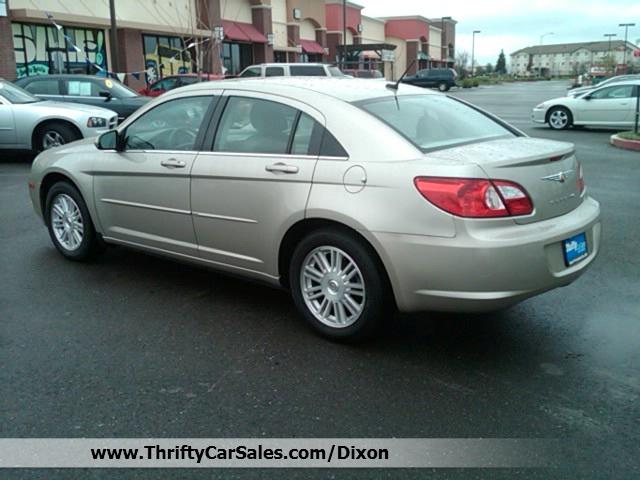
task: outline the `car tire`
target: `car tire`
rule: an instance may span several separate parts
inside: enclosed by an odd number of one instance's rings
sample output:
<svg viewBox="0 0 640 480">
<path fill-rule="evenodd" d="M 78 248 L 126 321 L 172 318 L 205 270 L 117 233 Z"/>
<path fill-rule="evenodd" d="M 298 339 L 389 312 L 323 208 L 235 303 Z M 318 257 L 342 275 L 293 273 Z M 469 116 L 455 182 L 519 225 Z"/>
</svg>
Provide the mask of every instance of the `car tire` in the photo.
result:
<svg viewBox="0 0 640 480">
<path fill-rule="evenodd" d="M 563 130 L 567 129 L 572 125 L 573 121 L 572 115 L 569 109 L 562 107 L 554 107 L 549 110 L 547 117 L 547 122 L 550 128 L 556 130 Z"/>
<path fill-rule="evenodd" d="M 45 221 L 53 244 L 62 255 L 68 259 L 76 261 L 84 261 L 93 257 L 104 249 L 104 244 L 96 231 L 83 198 L 77 189 L 68 182 L 62 181 L 54 184 L 48 191 L 45 203 Z"/>
<path fill-rule="evenodd" d="M 63 145 L 82 138 L 75 129 L 71 126 L 62 122 L 49 122 L 39 127 L 34 137 L 33 146 L 33 150 L 40 152 L 56 146 Z"/>
<path fill-rule="evenodd" d="M 378 328 L 393 312 L 393 304 L 389 282 L 383 267 L 372 248 L 361 239 L 350 233 L 339 229 L 318 230 L 305 237 L 294 250 L 290 264 L 289 275 L 292 297 L 298 310 L 314 329 L 322 335 L 333 340 L 349 342 L 359 341 L 372 335 Z"/>
<path fill-rule="evenodd" d="M 445 92 L 449 91 L 450 87 L 447 83 L 446 83 L 443 82 L 438 85 L 438 90 L 441 92 Z"/>
</svg>

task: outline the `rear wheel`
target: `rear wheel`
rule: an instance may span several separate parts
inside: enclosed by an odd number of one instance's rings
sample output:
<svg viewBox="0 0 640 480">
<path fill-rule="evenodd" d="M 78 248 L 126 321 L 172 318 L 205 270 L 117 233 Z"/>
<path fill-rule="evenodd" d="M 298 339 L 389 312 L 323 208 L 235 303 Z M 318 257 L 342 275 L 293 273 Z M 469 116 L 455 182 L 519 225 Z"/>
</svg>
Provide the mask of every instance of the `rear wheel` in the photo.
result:
<svg viewBox="0 0 640 480">
<path fill-rule="evenodd" d="M 438 90 L 441 92 L 445 92 L 449 90 L 450 88 L 448 84 L 443 82 L 438 85 Z"/>
<path fill-rule="evenodd" d="M 75 130 L 70 125 L 60 122 L 50 122 L 39 127 L 34 137 L 34 142 L 33 149 L 37 151 L 43 151 L 48 149 L 66 144 L 81 138 Z"/>
<path fill-rule="evenodd" d="M 369 246 L 354 236 L 340 230 L 331 229 L 312 233 L 301 241 L 294 252 L 290 266 L 289 279 L 295 305 L 306 320 L 321 334 L 333 339 L 348 341 L 355 341 L 366 337 L 373 333 L 382 322 L 392 311 L 390 292 L 384 271 Z"/>
<path fill-rule="evenodd" d="M 562 130 L 566 129 L 570 127 L 573 121 L 571 113 L 567 108 L 561 107 L 553 107 L 549 112 L 547 120 L 549 127 L 556 130 Z"/>
<path fill-rule="evenodd" d="M 79 261 L 87 260 L 102 249 L 102 243 L 97 234 L 93 225 L 83 198 L 74 186 L 67 182 L 62 181 L 53 185 L 47 195 L 45 206 L 45 217 L 50 236 L 54 245 L 62 255 L 69 259 Z"/>
</svg>

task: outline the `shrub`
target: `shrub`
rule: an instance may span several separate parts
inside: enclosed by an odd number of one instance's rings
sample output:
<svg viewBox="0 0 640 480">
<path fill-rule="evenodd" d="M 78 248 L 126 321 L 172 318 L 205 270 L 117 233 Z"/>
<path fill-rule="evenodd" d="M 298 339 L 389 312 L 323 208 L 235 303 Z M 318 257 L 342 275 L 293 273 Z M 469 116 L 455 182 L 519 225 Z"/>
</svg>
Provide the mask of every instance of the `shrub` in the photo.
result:
<svg viewBox="0 0 640 480">
<path fill-rule="evenodd" d="M 480 83 L 479 84 L 479 80 L 474 78 L 472 82 L 472 86 L 474 87 L 478 87 Z"/>
<path fill-rule="evenodd" d="M 465 78 L 462 82 L 462 87 L 465 88 L 471 88 L 473 85 L 473 83 L 471 79 L 469 78 Z"/>
</svg>

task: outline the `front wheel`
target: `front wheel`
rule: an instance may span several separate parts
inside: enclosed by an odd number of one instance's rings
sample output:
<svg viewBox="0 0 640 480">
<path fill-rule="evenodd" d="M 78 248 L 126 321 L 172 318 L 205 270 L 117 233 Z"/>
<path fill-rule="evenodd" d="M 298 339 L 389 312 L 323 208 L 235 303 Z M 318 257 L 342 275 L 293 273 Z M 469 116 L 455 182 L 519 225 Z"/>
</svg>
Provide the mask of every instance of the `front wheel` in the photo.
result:
<svg viewBox="0 0 640 480">
<path fill-rule="evenodd" d="M 555 107 L 550 110 L 547 120 L 549 127 L 555 130 L 562 130 L 566 129 L 570 127 L 572 123 L 572 117 L 571 112 L 567 109 L 563 107 Z"/>
<path fill-rule="evenodd" d="M 82 137 L 69 125 L 65 123 L 55 121 L 57 122 L 48 122 L 40 127 L 34 136 L 33 149 L 38 152 L 46 150 L 72 142 Z"/>
<path fill-rule="evenodd" d="M 449 85 L 443 82 L 438 85 L 438 90 L 441 92 L 445 92 L 449 90 L 450 89 Z"/>
<path fill-rule="evenodd" d="M 95 230 L 85 203 L 81 195 L 76 188 L 67 182 L 62 181 L 53 185 L 47 195 L 45 206 L 45 217 L 50 236 L 54 245 L 62 255 L 71 260 L 81 261 L 89 259 L 102 248 L 102 244 Z"/>
<path fill-rule="evenodd" d="M 303 239 L 294 252 L 290 266 L 289 279 L 295 305 L 306 320 L 321 334 L 332 339 L 347 341 L 355 341 L 366 337 L 373 333 L 386 317 L 392 313 L 392 303 L 390 299 L 390 288 L 383 269 L 369 246 L 355 236 L 339 230 L 316 231 Z"/>
</svg>

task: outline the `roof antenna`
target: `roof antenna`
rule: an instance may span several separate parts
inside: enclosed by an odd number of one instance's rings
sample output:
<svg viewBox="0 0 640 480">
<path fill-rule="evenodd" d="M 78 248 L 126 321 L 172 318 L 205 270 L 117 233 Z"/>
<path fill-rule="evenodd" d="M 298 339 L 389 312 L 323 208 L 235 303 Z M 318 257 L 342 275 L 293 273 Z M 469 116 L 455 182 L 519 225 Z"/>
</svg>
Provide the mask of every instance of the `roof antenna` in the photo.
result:
<svg viewBox="0 0 640 480">
<path fill-rule="evenodd" d="M 399 85 L 411 69 L 415 63 L 417 61 L 414 59 L 407 68 L 398 80 L 394 83 L 388 83 L 386 84 L 386 88 L 390 89 L 397 93 L 399 86 Z"/>
</svg>

